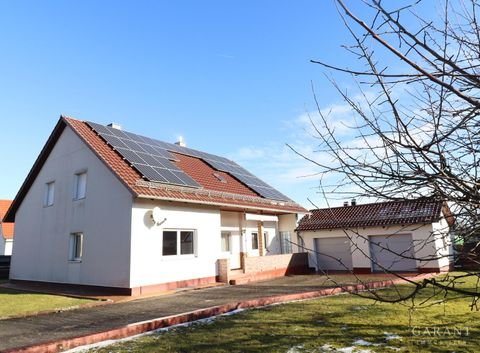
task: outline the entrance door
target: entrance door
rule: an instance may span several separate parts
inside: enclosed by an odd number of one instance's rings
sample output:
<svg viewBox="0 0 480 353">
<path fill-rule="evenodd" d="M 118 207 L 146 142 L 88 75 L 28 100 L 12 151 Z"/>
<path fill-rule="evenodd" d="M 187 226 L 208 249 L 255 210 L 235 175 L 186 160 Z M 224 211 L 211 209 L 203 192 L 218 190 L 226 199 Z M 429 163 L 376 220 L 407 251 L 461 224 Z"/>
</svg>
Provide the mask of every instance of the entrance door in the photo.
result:
<svg viewBox="0 0 480 353">
<path fill-rule="evenodd" d="M 414 257 L 414 251 L 412 237 L 410 234 L 402 234 L 404 235 L 376 236 L 369 236 L 370 246 L 370 252 L 372 259 L 372 271 L 379 272 L 386 270 L 391 271 L 403 271 L 407 272 L 412 271 L 416 271 L 416 261 Z"/>
<path fill-rule="evenodd" d="M 229 259 L 230 257 L 230 269 L 237 269 L 241 268 L 241 236 L 239 232 L 227 232 L 225 231 L 221 233 L 222 241 L 221 246 L 222 244 L 222 252 L 230 254 Z"/>
</svg>

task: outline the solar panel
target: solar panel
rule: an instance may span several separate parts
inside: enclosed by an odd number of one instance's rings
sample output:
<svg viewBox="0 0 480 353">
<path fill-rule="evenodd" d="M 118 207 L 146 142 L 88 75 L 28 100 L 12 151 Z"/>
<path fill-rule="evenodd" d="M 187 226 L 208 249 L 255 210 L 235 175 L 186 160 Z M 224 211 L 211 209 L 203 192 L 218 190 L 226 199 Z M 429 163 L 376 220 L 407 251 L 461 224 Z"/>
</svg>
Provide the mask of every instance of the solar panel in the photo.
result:
<svg viewBox="0 0 480 353">
<path fill-rule="evenodd" d="M 122 148 L 116 148 L 117 152 L 118 152 L 131 164 L 137 163 L 140 164 L 146 164 L 146 162 L 135 152 L 131 150 Z"/>
<path fill-rule="evenodd" d="M 172 154 L 166 150 L 158 147 L 154 140 L 120 130 L 88 122 L 90 126 L 146 179 L 150 181 L 193 187 L 200 187 L 200 185 L 168 159 L 175 160 Z"/>
<path fill-rule="evenodd" d="M 288 201 L 290 199 L 267 184 L 234 162 L 226 158 L 174 144 L 168 143 L 114 128 L 101 125 L 96 123 L 88 122 L 89 125 L 145 178 L 150 181 L 178 185 L 194 187 L 201 187 L 191 177 L 173 163 L 176 159 L 171 152 L 175 152 L 193 157 L 200 158 L 217 170 L 228 173 L 265 198 L 271 199 Z"/>
</svg>

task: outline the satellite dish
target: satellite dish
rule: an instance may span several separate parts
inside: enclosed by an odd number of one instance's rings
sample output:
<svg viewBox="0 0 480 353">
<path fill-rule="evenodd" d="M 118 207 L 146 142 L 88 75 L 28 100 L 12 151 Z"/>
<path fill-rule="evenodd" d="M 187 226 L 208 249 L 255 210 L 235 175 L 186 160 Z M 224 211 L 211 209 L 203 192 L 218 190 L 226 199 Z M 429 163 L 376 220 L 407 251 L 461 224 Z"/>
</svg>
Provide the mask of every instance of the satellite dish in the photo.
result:
<svg viewBox="0 0 480 353">
<path fill-rule="evenodd" d="M 159 224 L 163 222 L 165 219 L 166 218 L 162 218 L 162 212 L 160 208 L 158 207 L 154 207 L 151 215 L 152 219 L 155 224 Z"/>
</svg>

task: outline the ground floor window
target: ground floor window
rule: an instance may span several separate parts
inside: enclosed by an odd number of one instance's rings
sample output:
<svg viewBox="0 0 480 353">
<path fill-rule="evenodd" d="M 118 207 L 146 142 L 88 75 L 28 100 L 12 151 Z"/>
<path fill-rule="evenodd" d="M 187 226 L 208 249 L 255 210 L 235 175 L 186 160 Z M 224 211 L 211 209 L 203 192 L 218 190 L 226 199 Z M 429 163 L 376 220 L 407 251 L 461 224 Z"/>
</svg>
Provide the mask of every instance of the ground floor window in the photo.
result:
<svg viewBox="0 0 480 353">
<path fill-rule="evenodd" d="M 69 260 L 72 261 L 81 261 L 83 253 L 83 233 L 72 233 L 70 236 L 70 241 Z"/>
<path fill-rule="evenodd" d="M 292 253 L 291 233 L 287 231 L 288 232 L 283 231 L 285 232 L 279 232 L 280 239 L 281 253 L 284 254 L 288 254 Z"/>
<path fill-rule="evenodd" d="M 230 243 L 231 233 L 229 232 L 222 232 L 221 235 L 221 251 L 224 252 L 230 252 Z"/>
<path fill-rule="evenodd" d="M 259 249 L 258 242 L 258 233 L 256 232 L 252 232 L 251 235 L 251 246 L 252 250 L 257 250 Z"/>
<path fill-rule="evenodd" d="M 162 256 L 188 255 L 194 255 L 194 238 L 195 232 L 192 230 L 164 230 L 163 233 L 163 237 Z"/>
</svg>

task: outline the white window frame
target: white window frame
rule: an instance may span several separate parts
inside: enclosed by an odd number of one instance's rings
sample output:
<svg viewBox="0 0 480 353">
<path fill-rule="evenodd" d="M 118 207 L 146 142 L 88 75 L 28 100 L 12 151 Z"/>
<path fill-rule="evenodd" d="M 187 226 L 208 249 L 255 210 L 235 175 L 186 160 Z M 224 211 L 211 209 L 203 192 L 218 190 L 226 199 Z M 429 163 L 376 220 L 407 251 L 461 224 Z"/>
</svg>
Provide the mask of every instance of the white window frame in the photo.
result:
<svg viewBox="0 0 480 353">
<path fill-rule="evenodd" d="M 50 207 L 54 205 L 55 195 L 55 181 L 50 181 L 45 184 L 45 189 L 43 206 L 46 207 Z"/>
<path fill-rule="evenodd" d="M 83 257 L 84 233 L 80 232 L 75 232 L 77 233 L 72 233 L 70 234 L 69 245 L 69 261 L 72 262 L 81 262 Z"/>
<path fill-rule="evenodd" d="M 220 238 L 221 244 L 221 252 L 226 253 L 231 253 L 231 239 L 232 235 L 231 232 L 226 231 L 222 231 L 221 234 L 221 240 Z M 227 245 L 227 249 L 223 249 L 223 244 L 225 244 Z M 224 243 L 224 237 L 226 237 L 226 243 Z"/>
<path fill-rule="evenodd" d="M 197 257 L 197 231 L 194 229 L 163 229 L 161 235 L 162 235 L 162 239 L 161 256 L 165 259 L 174 258 Z M 177 232 L 176 241 L 176 250 L 177 250 L 176 254 L 168 255 L 163 255 L 163 240 L 164 232 Z M 186 254 L 181 254 L 181 232 L 192 232 L 193 236 L 192 253 Z"/>
<path fill-rule="evenodd" d="M 84 170 L 83 171 L 76 173 L 75 172 L 74 179 L 73 196 L 73 200 L 81 200 L 86 198 L 87 186 L 87 172 L 88 171 Z"/>
</svg>

